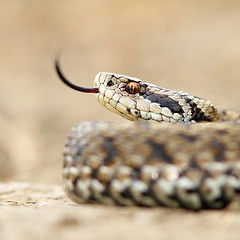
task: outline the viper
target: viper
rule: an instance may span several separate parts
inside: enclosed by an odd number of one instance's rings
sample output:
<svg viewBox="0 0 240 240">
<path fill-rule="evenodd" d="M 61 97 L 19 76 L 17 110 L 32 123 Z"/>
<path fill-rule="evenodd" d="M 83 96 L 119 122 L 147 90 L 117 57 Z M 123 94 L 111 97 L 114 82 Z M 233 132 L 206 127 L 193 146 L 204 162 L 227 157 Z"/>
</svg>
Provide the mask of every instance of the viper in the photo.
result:
<svg viewBox="0 0 240 240">
<path fill-rule="evenodd" d="M 111 111 L 133 122 L 126 123 L 112 122 L 82 122 L 73 127 L 65 143 L 64 152 L 63 176 L 65 188 L 70 198 L 75 202 L 82 203 L 96 202 L 111 205 L 115 204 L 125 206 L 130 206 L 134 205 L 150 207 L 162 206 L 171 207 L 182 207 L 194 210 L 209 208 L 221 209 L 233 202 L 240 203 L 240 116 L 239 112 L 230 110 L 219 110 L 208 100 L 180 91 L 169 90 L 141 80 L 137 78 L 113 73 L 100 72 L 96 75 L 93 88 L 82 87 L 74 84 L 65 78 L 60 67 L 58 58 L 55 62 L 56 71 L 59 77 L 67 86 L 81 92 L 94 93 L 99 103 Z"/>
</svg>

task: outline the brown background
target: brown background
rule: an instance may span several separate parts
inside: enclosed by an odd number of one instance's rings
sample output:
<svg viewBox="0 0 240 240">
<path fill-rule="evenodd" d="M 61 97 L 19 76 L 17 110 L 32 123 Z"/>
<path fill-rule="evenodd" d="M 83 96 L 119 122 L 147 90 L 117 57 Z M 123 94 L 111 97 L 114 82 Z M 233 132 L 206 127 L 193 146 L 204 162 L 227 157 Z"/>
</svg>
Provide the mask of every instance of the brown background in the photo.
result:
<svg viewBox="0 0 240 240">
<path fill-rule="evenodd" d="M 20 182 L 61 183 L 62 153 L 63 144 L 69 130 L 76 122 L 93 120 L 126 121 L 101 107 L 92 95 L 82 94 L 69 89 L 60 82 L 55 73 L 53 64 L 54 56 L 61 51 L 61 63 L 64 73 L 71 81 L 84 86 L 92 86 L 95 74 L 100 71 L 109 71 L 138 77 L 146 81 L 153 82 L 160 86 L 192 93 L 210 99 L 217 107 L 240 109 L 240 1 L 214 0 L 203 1 L 183 0 L 162 1 L 158 0 L 78 0 L 0 0 L 0 130 L 0 182 L 16 181 Z M 194 227 L 198 226 L 199 219 L 194 219 Z M 230 215 L 230 226 L 235 217 Z M 213 215 L 213 221 L 217 220 L 219 215 Z M 167 226 L 168 231 L 177 224 Z M 183 218 L 183 215 L 177 215 L 175 219 Z"/>
<path fill-rule="evenodd" d="M 1 165 L 0 179 L 45 182 L 61 182 L 61 166 L 62 162 L 61 153 L 64 140 L 70 128 L 79 121 L 100 120 L 123 120 L 101 107 L 92 95 L 82 94 L 69 89 L 60 82 L 56 76 L 53 64 L 54 55 L 61 51 L 61 62 L 64 73 L 71 81 L 84 86 L 92 86 L 95 74 L 100 71 L 108 71 L 135 76 L 147 81 L 156 83 L 160 86 L 192 93 L 209 99 L 216 105 L 222 108 L 233 108 L 240 109 L 239 85 L 240 81 L 240 1 L 156 1 L 138 1 L 84 0 L 78 1 L 70 0 L 51 0 L 47 1 L 33 0 L 0 0 L 0 79 L 1 83 L 0 92 L 0 161 Z"/>
</svg>

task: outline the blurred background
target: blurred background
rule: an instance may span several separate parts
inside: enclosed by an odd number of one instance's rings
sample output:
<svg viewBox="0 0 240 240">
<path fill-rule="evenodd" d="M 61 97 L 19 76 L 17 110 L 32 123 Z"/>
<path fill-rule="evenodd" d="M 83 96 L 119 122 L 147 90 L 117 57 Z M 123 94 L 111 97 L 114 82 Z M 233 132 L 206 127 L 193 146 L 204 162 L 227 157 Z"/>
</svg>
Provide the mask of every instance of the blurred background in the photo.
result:
<svg viewBox="0 0 240 240">
<path fill-rule="evenodd" d="M 65 139 L 71 127 L 81 121 L 126 121 L 100 106 L 93 95 L 76 92 L 63 85 L 57 77 L 54 68 L 54 56 L 61 51 L 61 65 L 64 73 L 72 82 L 84 86 L 92 86 L 95 75 L 101 70 L 135 76 L 163 87 L 184 91 L 210 99 L 215 105 L 221 108 L 240 109 L 240 1 L 214 0 L 203 1 L 191 0 L 174 0 L 170 1 L 156 0 L 54 0 L 0 0 L 0 132 L 0 181 L 20 181 L 61 183 L 62 151 Z"/>
</svg>

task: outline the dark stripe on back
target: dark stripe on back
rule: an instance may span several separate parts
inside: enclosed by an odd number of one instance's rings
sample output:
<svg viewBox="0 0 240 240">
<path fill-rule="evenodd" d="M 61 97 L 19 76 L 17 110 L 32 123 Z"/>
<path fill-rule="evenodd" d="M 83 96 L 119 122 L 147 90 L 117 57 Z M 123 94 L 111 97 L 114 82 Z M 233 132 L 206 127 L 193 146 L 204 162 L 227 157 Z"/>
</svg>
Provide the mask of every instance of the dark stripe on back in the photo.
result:
<svg viewBox="0 0 240 240">
<path fill-rule="evenodd" d="M 164 94 L 160 94 L 154 93 L 154 94 L 147 96 L 146 95 L 146 99 L 151 100 L 149 101 L 154 102 L 160 105 L 160 107 L 166 107 L 170 109 L 172 113 L 183 113 L 182 107 L 178 104 L 179 103 L 168 96 L 169 95 Z"/>
<path fill-rule="evenodd" d="M 192 120 L 195 120 L 196 122 L 203 121 L 211 121 L 211 119 L 210 119 L 204 115 L 204 114 L 201 109 L 197 107 L 196 103 L 195 103 L 190 99 L 187 97 L 185 99 L 187 103 L 188 103 L 191 108 L 192 116 Z"/>
</svg>

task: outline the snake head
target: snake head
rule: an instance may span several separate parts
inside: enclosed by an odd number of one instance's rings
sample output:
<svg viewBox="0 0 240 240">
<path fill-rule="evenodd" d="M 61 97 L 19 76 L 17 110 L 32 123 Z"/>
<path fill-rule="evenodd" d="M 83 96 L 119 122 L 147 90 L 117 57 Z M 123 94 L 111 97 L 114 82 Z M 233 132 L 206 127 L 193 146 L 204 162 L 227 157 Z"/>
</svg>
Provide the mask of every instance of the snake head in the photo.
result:
<svg viewBox="0 0 240 240">
<path fill-rule="evenodd" d="M 63 74 L 60 67 L 59 61 L 56 58 L 55 63 L 55 68 L 58 75 L 62 82 L 71 88 L 78 91 L 88 93 L 95 93 L 99 103 L 112 112 L 116 113 L 129 120 L 134 121 L 145 121 L 168 122 L 176 123 L 179 122 L 189 122 L 193 123 L 201 121 L 216 121 L 220 119 L 220 116 L 215 108 L 208 100 L 179 91 L 171 90 L 157 86 L 147 82 L 145 82 L 137 78 L 113 73 L 101 72 L 96 75 L 93 88 L 82 87 L 74 84 L 67 80 Z"/>
<path fill-rule="evenodd" d="M 140 117 L 140 112 L 137 105 L 142 105 L 146 102 L 143 97 L 149 87 L 146 83 L 139 79 L 134 77 L 129 77 L 129 76 L 112 73 L 104 72 L 100 72 L 95 76 L 94 86 L 99 89 L 99 93 L 95 94 L 100 104 L 107 108 L 109 110 L 122 116 L 123 117 L 133 121 L 139 121 L 144 120 Z"/>
</svg>

